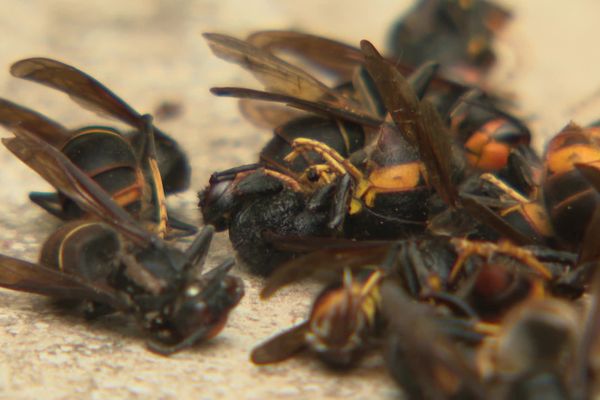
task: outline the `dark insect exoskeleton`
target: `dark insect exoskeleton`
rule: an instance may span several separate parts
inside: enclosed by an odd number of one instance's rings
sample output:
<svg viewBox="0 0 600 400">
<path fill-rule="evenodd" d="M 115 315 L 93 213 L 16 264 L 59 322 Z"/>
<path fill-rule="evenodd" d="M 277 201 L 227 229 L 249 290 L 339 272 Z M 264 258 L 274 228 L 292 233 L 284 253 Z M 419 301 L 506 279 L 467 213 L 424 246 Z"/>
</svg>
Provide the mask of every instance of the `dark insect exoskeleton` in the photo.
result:
<svg viewBox="0 0 600 400">
<path fill-rule="evenodd" d="M 143 154 L 147 141 L 144 133 L 148 120 L 141 115 L 125 102 L 93 77 L 76 68 L 58 61 L 46 58 L 32 58 L 19 61 L 12 65 L 10 71 L 13 76 L 42 84 L 63 92 L 85 107 L 102 115 L 107 115 L 120 121 L 132 127 L 134 131 L 123 136 L 124 140 L 128 142 L 136 155 Z M 189 163 L 185 154 L 178 144 L 171 138 L 157 128 L 152 126 L 155 136 L 158 167 L 163 178 L 163 186 L 167 195 L 185 190 L 189 187 L 190 173 Z M 90 136 L 90 143 L 100 136 L 100 140 L 111 140 L 102 134 L 122 134 L 112 128 L 96 127 L 87 127 L 64 136 L 58 136 L 51 125 L 57 125 L 47 121 L 44 128 L 48 128 L 42 137 L 49 143 L 60 148 L 64 146 L 81 146 L 80 142 L 68 143 L 75 135 L 80 136 L 79 140 L 86 140 L 83 136 Z M 38 123 L 35 116 L 29 120 L 29 115 L 21 113 L 10 119 L 8 111 L 2 115 L 4 124 L 24 123 L 30 125 Z M 123 151 L 124 145 L 118 144 L 114 139 L 115 152 Z M 73 153 L 80 149 L 72 148 Z M 82 151 L 90 151 L 85 149 L 87 143 Z"/>
<path fill-rule="evenodd" d="M 395 128 L 383 125 L 380 130 L 376 143 L 365 150 L 366 156 L 356 167 L 352 158 L 344 158 L 324 143 L 302 138 L 296 139 L 293 144 L 294 149 L 287 159 L 292 160 L 306 152 L 316 152 L 322 155 L 326 162 L 309 166 L 300 178 L 326 187 L 333 184 L 340 195 L 335 216 L 329 225 L 339 230 L 344 237 L 363 239 L 373 238 L 377 239 L 396 238 L 424 231 L 428 214 L 428 200 L 431 195 L 423 165 L 416 150 L 399 134 Z"/>
<path fill-rule="evenodd" d="M 454 262 L 446 285 L 468 303 L 480 318 L 487 321 L 495 321 L 502 316 L 513 307 L 529 299 L 542 298 L 551 295 L 569 299 L 579 298 L 585 292 L 586 284 L 581 281 L 581 275 L 589 273 L 588 267 L 578 264 L 576 254 L 558 251 L 543 246 L 533 246 L 519 247 L 504 241 L 499 243 L 475 242 L 451 239 L 458 257 Z M 466 268 L 463 275 L 459 270 Z"/>
<path fill-rule="evenodd" d="M 382 325 L 379 314 L 380 302 L 379 286 L 383 276 L 380 271 L 372 270 L 355 277 L 349 270 L 345 270 L 341 282 L 327 286 L 314 300 L 308 319 L 304 322 L 274 336 L 256 347 L 251 354 L 251 360 L 256 364 L 267 364 L 282 361 L 307 348 L 318 355 L 324 362 L 335 367 L 351 367 L 369 346 L 369 343 L 381 333 Z"/>
<path fill-rule="evenodd" d="M 347 157 L 337 151 L 326 141 L 307 138 L 297 138 L 292 143 L 293 150 L 284 160 L 292 163 L 302 157 L 315 153 L 321 156 L 322 163 L 314 163 L 303 171 L 301 178 L 320 186 L 330 185 L 337 179 L 338 192 L 344 204 L 338 204 L 335 218 L 331 221 L 330 226 L 340 230 L 345 237 L 362 238 L 375 238 L 398 237 L 411 233 L 423 231 L 427 214 L 427 200 L 430 194 L 426 174 L 415 145 L 405 138 L 403 133 L 386 123 L 382 122 L 376 136 L 361 150 Z M 415 100 L 426 92 L 428 86 L 434 81 L 435 65 L 427 64 L 413 73 L 408 79 L 407 85 Z M 369 74 L 374 74 L 365 63 Z"/>
<path fill-rule="evenodd" d="M 380 290 L 382 298 L 382 315 L 388 321 L 387 339 L 384 354 L 391 374 L 411 398 L 470 399 L 578 399 L 591 398 L 594 389 L 590 380 L 593 366 L 593 348 L 598 330 L 598 288 L 596 279 L 592 302 L 587 313 L 573 304 L 550 296 L 529 299 L 516 305 L 484 339 L 477 347 L 467 346 L 454 340 L 448 333 L 448 324 L 439 322 L 431 307 L 413 302 L 396 283 L 388 281 L 383 283 Z"/>
<path fill-rule="evenodd" d="M 207 189 L 199 193 L 201 207 L 205 223 L 214 224 L 220 229 L 229 229 L 229 237 L 238 254 L 248 265 L 252 272 L 263 275 L 269 274 L 275 266 L 288 259 L 292 254 L 280 251 L 264 240 L 263 235 L 265 231 L 275 231 L 283 234 L 304 235 L 324 234 L 328 232 L 327 223 L 330 214 L 329 207 L 332 192 L 326 189 L 314 194 L 314 198 L 308 200 L 301 183 L 288 173 L 284 174 L 259 165 L 250 165 L 212 174 Z"/>
<path fill-rule="evenodd" d="M 555 233 L 564 247 L 575 251 L 579 249 L 594 213 L 600 203 L 600 198 L 592 183 L 593 179 L 589 180 L 582 172 L 590 171 L 592 178 L 595 170 L 599 168 L 600 152 L 600 127 L 594 125 L 585 128 L 572 123 L 561 130 L 548 144 L 544 161 L 545 173 L 542 184 L 543 200 L 550 218 Z M 580 164 L 584 169 L 577 168 Z"/>
<path fill-rule="evenodd" d="M 470 348 L 458 342 L 451 336 L 452 328 L 446 319 L 440 317 L 434 308 L 428 305 L 414 302 L 394 281 L 386 281 L 381 285 L 382 313 L 387 322 L 388 327 L 386 331 L 383 353 L 389 373 L 399 384 L 405 397 L 412 398 L 451 399 L 486 399 L 487 392 L 486 387 L 480 380 L 476 366 L 469 356 Z"/>
<path fill-rule="evenodd" d="M 463 145 L 465 159 L 469 168 L 457 187 L 457 194 L 455 206 L 445 208 L 438 203 L 432 207 L 433 218 L 430 226 L 434 232 L 487 240 L 497 240 L 501 237 L 508 238 L 514 242 L 524 245 L 547 245 L 554 246 L 556 242 L 548 214 L 541 200 L 542 163 L 535 151 L 527 144 L 529 136 L 525 127 L 521 130 L 519 121 L 508 115 L 493 108 L 488 108 L 481 105 L 470 104 L 476 108 L 483 107 L 483 115 L 499 130 L 477 131 L 477 123 L 469 128 L 472 134 Z M 463 225 L 472 230 L 461 228 L 440 231 L 438 226 L 461 226 L 457 221 L 466 219 L 472 222 Z M 507 140 L 494 137 L 506 129 Z M 441 170 L 456 167 L 439 162 Z M 446 152 L 438 151 L 438 157 Z M 518 142 L 524 138 L 528 139 L 522 143 Z M 432 137 L 432 143 L 439 140 Z M 471 143 L 472 138 L 479 144 Z M 456 110 L 463 108 L 461 103 Z M 442 149 L 448 146 L 443 144 Z"/>
<path fill-rule="evenodd" d="M 443 236 L 425 236 L 395 241 L 367 241 L 357 242 L 345 239 L 312 238 L 306 237 L 288 237 L 269 235 L 276 247 L 299 253 L 307 253 L 279 267 L 268 279 L 260 296 L 269 297 L 282 286 L 309 276 L 319 276 L 333 279 L 346 269 L 354 272 L 368 270 L 374 266 L 386 265 L 383 269 L 386 275 L 396 279 L 408 295 L 417 300 L 441 304 L 449 308 L 458 316 L 474 316 L 485 321 L 495 321 L 514 305 L 533 297 L 542 297 L 548 294 L 570 299 L 578 298 L 585 292 L 593 266 L 588 262 L 582 262 L 577 255 L 540 246 L 518 246 L 505 241 L 499 243 L 468 240 Z"/>
<path fill-rule="evenodd" d="M 531 169 L 540 169 L 541 162 L 530 147 L 531 133 L 525 124 L 517 118 L 501 109 L 497 99 L 477 89 L 465 90 L 456 90 L 454 96 L 447 96 L 452 106 L 441 106 L 438 98 L 443 91 L 432 86 L 432 91 L 423 97 L 424 103 L 419 104 L 401 83 L 400 74 L 397 69 L 385 64 L 385 60 L 372 48 L 363 45 L 367 68 L 372 76 L 387 109 L 392 110 L 391 114 L 399 129 L 405 133 L 418 147 L 422 157 L 443 155 L 448 159 L 448 152 L 458 144 L 462 147 L 464 160 L 473 171 L 492 172 L 518 190 L 531 191 L 531 183 L 522 181 L 524 172 L 531 181 L 534 171 L 522 171 L 525 164 Z M 436 134 L 427 139 L 428 143 L 419 137 L 425 129 L 432 130 L 431 125 L 440 129 L 433 112 L 419 113 L 419 108 L 431 109 L 432 104 L 440 115 L 447 116 L 449 127 L 443 127 L 452 137 L 452 146 L 447 143 L 448 139 L 435 138 Z M 451 158 L 451 163 L 445 163 L 455 170 L 461 167 L 457 162 L 457 157 Z M 398 113 L 393 110 L 403 110 Z M 415 126 L 411 127 L 411 120 Z"/>
<path fill-rule="evenodd" d="M 474 84 L 481 83 L 482 77 L 494 64 L 496 57 L 493 47 L 493 38 L 510 19 L 510 13 L 500 6 L 485 0 L 462 1 L 458 0 L 421 0 L 394 25 L 388 39 L 389 47 L 393 56 L 410 65 L 417 65 L 430 60 L 435 60 L 441 64 L 442 70 L 446 76 Z"/>
<path fill-rule="evenodd" d="M 260 164 L 237 168 L 213 174 L 207 188 L 200 193 L 200 205 L 206 223 L 216 224 L 217 229 L 229 229 L 234 247 L 255 272 L 267 274 L 276 263 L 283 261 L 275 250 L 262 239 L 262 232 L 269 230 L 284 233 L 303 235 L 325 234 L 333 229 L 327 226 L 327 220 L 333 212 L 331 204 L 336 192 L 334 185 L 322 185 L 311 182 L 314 177 L 303 180 L 301 176 L 308 165 L 323 162 L 322 155 L 316 152 L 306 152 L 294 162 L 288 162 L 285 158 L 296 138 L 314 135 L 316 141 L 324 141 L 346 156 L 359 149 L 368 141 L 364 127 L 375 131 L 381 120 L 377 114 L 369 111 L 347 93 L 347 89 L 331 89 L 304 71 L 247 42 L 216 34 L 205 34 L 210 46 L 218 56 L 241 64 L 255 74 L 272 93 L 239 88 L 214 88 L 213 92 L 220 95 L 230 95 L 273 102 L 287 102 L 299 108 L 319 114 L 315 116 L 296 117 L 275 128 L 275 136 L 264 148 L 260 156 Z"/>
<path fill-rule="evenodd" d="M 482 345 L 477 350 L 476 357 L 478 369 L 482 380 L 488 388 L 488 399 L 535 399 L 539 398 L 558 399 L 581 399 L 594 398 L 596 389 L 593 384 L 595 349 L 597 342 L 599 310 L 598 306 L 599 274 L 593 278 L 590 302 L 586 308 L 551 297 L 524 302 L 511 310 L 501 322 L 497 334 L 485 339 Z"/>
<path fill-rule="evenodd" d="M 526 193 L 521 194 L 500 178 L 489 173 L 482 173 L 467 164 L 468 155 L 454 142 L 449 130 L 443 122 L 432 104 L 426 99 L 419 102 L 407 87 L 404 79 L 392 65 L 381 57 L 371 45 L 363 41 L 363 50 L 366 55 L 366 65 L 380 91 L 382 99 L 389 110 L 398 110 L 390 113 L 397 127 L 418 150 L 419 158 L 423 163 L 429 185 L 435 190 L 435 197 L 430 200 L 428 219 L 429 229 L 436 233 L 476 239 L 497 240 L 502 236 L 520 244 L 550 244 L 553 233 L 544 208 L 539 201 L 538 190 L 541 181 L 539 167 L 534 153 L 527 147 L 517 147 L 509 152 L 506 168 L 512 182 Z"/>
<path fill-rule="evenodd" d="M 261 293 L 261 297 L 268 297 L 284 285 L 310 275 L 335 280 L 337 284 L 327 286 L 316 298 L 307 321 L 282 332 L 265 341 L 253 350 L 251 360 L 259 365 L 286 360 L 302 349 L 308 349 L 329 365 L 351 367 L 365 351 L 377 347 L 387 336 L 387 345 L 383 350 L 392 374 L 410 394 L 437 389 L 457 394 L 445 398 L 463 398 L 463 390 L 487 391 L 488 383 L 480 381 L 470 354 L 482 342 L 493 340 L 498 333 L 497 323 L 514 308 L 535 302 L 548 302 L 555 294 L 568 299 L 582 295 L 585 286 L 571 273 L 578 268 L 575 255 L 545 248 L 519 247 L 506 243 L 476 242 L 440 237 L 427 237 L 394 242 L 375 242 L 320 238 L 278 238 L 273 239 L 293 251 L 314 251 L 282 266 L 271 275 Z M 435 360 L 440 357 L 449 356 L 448 351 L 459 352 L 452 357 L 460 365 L 446 364 L 449 359 Z M 466 364 L 474 379 L 470 383 L 463 381 Z M 574 292 L 562 292 L 567 286 Z"/>
<path fill-rule="evenodd" d="M 55 122 L 34 111 L 4 99 L 0 99 L 0 124 L 9 130 L 19 129 L 24 130 L 58 149 L 72 162 L 105 190 L 117 204 L 133 215 L 137 219 L 157 224 L 157 228 L 161 234 L 165 233 L 167 226 L 154 211 L 158 207 L 164 207 L 164 189 L 155 154 L 154 134 L 150 116 L 141 117 L 146 124 L 140 128 L 146 142 L 142 153 L 138 154 L 126 139 L 116 130 L 106 127 L 88 127 L 73 131 L 69 131 Z M 46 193 L 34 192 L 29 195 L 32 201 L 60 219 L 71 220 L 83 217 L 86 213 L 73 200 L 61 193 Z M 171 220 L 169 227 L 183 230 L 190 234 L 195 232 L 197 228 L 177 220 Z"/>
<path fill-rule="evenodd" d="M 478 186 L 478 174 L 467 165 L 464 152 L 455 140 L 433 104 L 426 98 L 420 99 L 394 65 L 384 59 L 370 43 L 363 41 L 361 45 L 365 58 L 365 64 L 375 83 L 388 110 L 398 132 L 416 151 L 422 172 L 431 191 L 426 206 L 426 216 L 424 221 L 427 225 L 427 230 L 431 229 L 440 214 L 450 214 L 452 218 L 446 218 L 450 223 L 450 229 L 432 232 L 481 239 L 491 239 L 495 234 L 464 210 L 462 196 L 463 189 L 471 182 Z"/>
<path fill-rule="evenodd" d="M 333 277 L 335 283 L 327 285 L 313 302 L 310 314 L 306 321 L 274 336 L 256 347 L 251 354 L 251 360 L 257 364 L 275 363 L 286 359 L 303 349 L 308 349 L 331 367 L 352 367 L 367 350 L 379 347 L 390 319 L 401 318 L 404 308 L 396 308 L 394 316 L 382 316 L 382 302 L 386 301 L 380 290 L 385 281 L 394 280 L 400 272 L 396 269 L 397 246 L 379 242 L 356 242 L 353 247 L 347 240 L 342 248 L 343 241 L 315 238 L 315 243 L 319 241 L 332 246 L 327 250 L 306 256 L 282 267 L 286 271 L 277 270 L 269 279 L 261 295 L 268 296 L 292 277 L 298 278 L 311 273 L 337 273 L 342 276 Z M 431 293 L 420 299 L 430 303 L 438 302 L 458 315 L 451 315 L 446 312 L 432 312 L 444 331 L 453 338 L 472 344 L 478 344 L 486 334 L 485 328 L 474 313 L 459 298 L 447 293 Z M 295 246 L 307 245 L 307 238 L 296 238 Z M 428 284 L 437 285 L 433 270 Z M 416 252 L 427 250 L 415 247 L 413 256 L 419 256 Z M 411 251 L 408 240 L 402 251 Z M 436 246 L 435 241 L 429 241 L 432 249 Z M 443 251 L 435 256 L 444 258 Z M 324 256 L 322 263 L 318 256 Z"/>
<path fill-rule="evenodd" d="M 306 321 L 274 336 L 256 347 L 251 354 L 251 360 L 257 364 L 265 364 L 283 361 L 302 349 L 308 349 L 330 366 L 347 368 L 355 365 L 362 354 L 380 344 L 386 325 L 386 320 L 381 316 L 382 297 L 380 289 L 383 282 L 395 276 L 396 271 L 390 271 L 394 267 L 395 248 L 377 243 L 362 242 L 365 247 L 357 243 L 356 247 L 349 247 L 335 254 L 348 263 L 334 261 L 335 266 L 347 265 L 333 283 L 326 286 L 315 298 L 309 316 Z M 428 300 L 436 299 L 461 314 L 457 317 L 446 315 L 443 321 L 449 325 L 448 331 L 453 337 L 473 343 L 479 342 L 485 336 L 478 327 L 476 315 L 469 313 L 469 308 L 458 299 L 450 295 L 429 296 Z M 283 276 L 278 269 L 272 276 L 261 294 L 264 297 L 271 295 L 278 285 L 285 283 L 281 280 Z M 311 272 L 340 272 L 337 268 L 329 269 L 317 261 L 322 268 L 306 265 Z M 295 270 L 289 264 L 283 267 L 286 271 L 285 278 L 299 274 L 305 275 L 305 271 Z M 387 252 L 386 260 L 379 264 L 375 262 L 381 255 L 380 251 Z M 359 265 L 358 260 L 364 263 L 361 269 L 355 268 Z M 315 260 L 310 255 L 302 261 Z M 325 263 L 332 261 L 326 254 Z M 300 265 L 299 260 L 294 260 L 294 265 Z M 358 248 L 364 252 L 357 252 Z"/>
<path fill-rule="evenodd" d="M 226 228 L 228 221 L 240 221 L 251 228 L 246 230 L 230 231 L 235 246 L 243 244 L 240 253 L 245 262 L 259 266 L 270 259 L 256 253 L 266 248 L 262 236 L 263 231 L 270 230 L 276 233 L 315 236 L 340 235 L 357 239 L 397 238 L 425 231 L 430 213 L 429 201 L 433 187 L 445 203 L 455 205 L 457 201 L 455 184 L 461 180 L 464 163 L 460 148 L 455 146 L 435 108 L 430 102 L 420 100 L 429 85 L 436 82 L 434 65 L 427 65 L 417 71 L 407 80 L 403 78 L 395 65 L 384 60 L 372 46 L 365 45 L 359 57 L 346 46 L 338 50 L 341 60 L 351 55 L 361 60 L 381 101 L 390 112 L 396 126 L 391 125 L 366 107 L 357 106 L 355 102 L 328 88 L 303 71 L 248 43 L 221 35 L 206 34 L 209 44 L 218 56 L 240 64 L 254 73 L 273 93 L 237 88 L 217 88 L 212 91 L 220 95 L 287 103 L 294 107 L 323 114 L 335 119 L 359 124 L 377 132 L 361 150 L 345 157 L 329 145 L 330 139 L 296 137 L 291 143 L 293 151 L 281 160 L 281 149 L 288 145 L 276 146 L 275 161 L 270 162 L 266 149 L 261 154 L 262 168 L 250 173 L 255 167 L 234 169 L 213 175 L 209 186 L 201 195 L 201 207 L 207 222 Z M 276 37 L 261 33 L 262 45 L 269 43 L 281 46 Z M 293 34 L 293 51 L 306 39 L 310 43 L 315 40 Z M 294 220 L 294 215 L 308 211 L 314 218 Z M 260 198 L 268 193 L 275 206 L 271 207 Z M 302 171 L 296 170 L 299 158 L 301 165 L 312 163 Z M 253 207 L 239 205 L 250 198 Z M 300 86 L 288 87 L 290 81 L 301 82 Z M 322 63 L 330 66 L 331 56 Z M 292 189 L 283 193 L 281 187 Z M 251 252 L 244 254 L 244 246 Z M 267 218 L 256 217 L 263 213 Z"/>
<path fill-rule="evenodd" d="M 468 164 L 479 171 L 496 173 L 502 178 L 512 183 L 509 164 L 511 152 L 520 152 L 522 157 L 526 157 L 527 161 L 539 165 L 541 161 L 529 146 L 531 141 L 531 133 L 525 124 L 515 117 L 501 110 L 488 99 L 483 98 L 481 92 L 473 90 L 460 98 L 449 114 L 450 124 L 450 130 L 452 134 L 464 148 Z"/>
<path fill-rule="evenodd" d="M 476 218 L 483 225 L 495 232 L 495 236 L 487 237 L 486 239 L 496 240 L 501 236 L 521 245 L 545 245 L 554 247 L 556 243 L 554 232 L 547 211 L 541 201 L 539 185 L 531 186 L 532 190 L 529 195 L 524 195 L 512 187 L 505 181 L 489 173 L 471 176 L 468 182 L 464 182 L 461 187 L 461 203 L 463 207 L 469 210 L 469 215 Z"/>
<path fill-rule="evenodd" d="M 284 158 L 292 149 L 292 142 L 298 138 L 309 138 L 326 144 L 345 157 L 361 149 L 375 137 L 385 111 L 370 77 L 362 67 L 359 50 L 341 43 L 315 36 L 287 31 L 266 31 L 253 33 L 244 41 L 218 34 L 204 34 L 211 48 L 217 56 L 240 65 L 252 72 L 268 91 L 262 91 L 240 88 L 219 87 L 210 89 L 215 95 L 239 97 L 243 115 L 254 124 L 274 128 L 273 137 L 260 152 L 260 162 L 274 167 L 285 163 L 284 167 L 300 173 L 309 165 L 322 160 L 317 154 L 306 153 L 293 163 L 284 162 Z M 329 87 L 304 70 L 277 57 L 279 53 L 291 53 L 331 74 L 336 81 L 335 86 Z M 285 103 L 286 107 L 278 103 Z"/>
<path fill-rule="evenodd" d="M 39 294 L 61 299 L 85 300 L 89 317 L 117 311 L 135 316 L 141 327 L 150 334 L 149 349 L 164 354 L 169 354 L 215 335 L 222 329 L 229 313 L 244 295 L 242 280 L 228 274 L 234 260 L 227 260 L 213 270 L 201 273 L 213 231 L 213 227 L 206 227 L 195 239 L 186 251 L 181 251 L 163 241 L 160 237 L 143 227 L 121 207 L 95 182 L 53 146 L 17 126 L 12 126 L 15 137 L 2 140 L 9 150 L 87 213 L 88 218 L 70 222 L 53 233 L 43 246 L 39 263 L 34 264 L 4 255 L 0 256 L 0 287 Z M 160 215 L 159 220 L 166 221 L 165 208 L 155 205 L 156 213 Z"/>
<path fill-rule="evenodd" d="M 280 165 L 293 171 L 301 172 L 311 165 L 322 161 L 318 154 L 310 153 L 305 153 L 291 162 L 286 161 L 285 157 L 292 151 L 294 139 L 305 138 L 325 143 L 344 157 L 348 157 L 365 146 L 365 132 L 360 125 L 343 121 L 338 121 L 314 115 L 308 116 L 295 118 L 284 124 L 275 128 L 273 138 L 264 146 L 259 155 L 260 162 L 266 165 Z"/>
<path fill-rule="evenodd" d="M 535 197 L 530 200 L 515 198 L 516 203 L 494 213 L 479 199 L 465 195 L 461 200 L 470 210 L 472 214 L 504 234 L 505 238 L 522 245 L 532 245 L 523 248 L 534 250 L 536 258 L 551 267 L 552 275 L 559 277 L 547 288 L 553 295 L 571 299 L 580 297 L 588 287 L 593 272 L 600 257 L 600 251 L 597 245 L 597 238 L 600 233 L 600 208 L 591 204 L 586 204 L 586 208 L 578 211 L 587 213 L 587 221 L 573 218 L 570 227 L 578 232 L 580 240 L 576 245 L 568 246 L 558 240 L 563 236 L 551 227 L 551 211 L 562 211 L 559 209 L 546 209 L 541 197 Z M 568 198 L 568 202 L 576 203 L 582 196 L 591 202 L 596 201 L 593 196 L 597 196 L 600 189 L 600 171 L 595 164 L 593 157 L 591 162 L 582 162 L 574 148 L 567 146 L 566 151 L 554 153 L 553 166 L 558 169 L 567 165 L 571 176 L 580 183 L 581 194 Z M 594 152 L 593 147 L 586 145 L 580 154 L 584 158 Z M 564 208 L 563 212 L 569 212 L 567 203 Z M 566 247 L 567 251 L 555 250 Z M 571 266 L 565 269 L 561 264 Z M 549 168 L 547 159 L 545 168 Z M 577 204 L 581 207 L 585 202 Z"/>
</svg>

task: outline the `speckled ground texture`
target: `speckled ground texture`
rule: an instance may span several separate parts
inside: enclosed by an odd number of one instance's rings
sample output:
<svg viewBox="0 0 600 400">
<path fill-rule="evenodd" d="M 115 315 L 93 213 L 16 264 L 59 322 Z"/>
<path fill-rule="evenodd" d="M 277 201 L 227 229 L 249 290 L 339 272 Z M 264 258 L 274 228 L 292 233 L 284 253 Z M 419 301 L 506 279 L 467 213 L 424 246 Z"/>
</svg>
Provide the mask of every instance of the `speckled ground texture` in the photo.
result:
<svg viewBox="0 0 600 400">
<path fill-rule="evenodd" d="M 191 156 L 193 171 L 192 190 L 170 200 L 170 205 L 189 220 L 202 223 L 196 208 L 195 192 L 203 187 L 212 171 L 251 162 L 271 133 L 255 129 L 240 117 L 234 100 L 213 98 L 208 92 L 210 86 L 244 84 L 259 87 L 245 72 L 212 56 L 200 35 L 204 31 L 216 31 L 241 36 L 258 29 L 299 29 L 355 43 L 365 37 L 382 47 L 389 24 L 410 5 L 410 1 L 386 0 L 354 1 L 343 0 L 319 1 L 164 0 L 94 1 L 58 0 L 5 0 L 0 3 L 0 65 L 6 72 L 11 62 L 29 56 L 49 56 L 76 65 L 101 80 L 141 112 L 152 112 L 165 99 L 183 105 L 183 113 L 177 118 L 157 123 L 181 142 Z M 44 298 L 0 289 L 0 399 L 186 399 L 218 399 L 395 398 L 402 395 L 387 376 L 380 359 L 372 356 L 346 375 L 330 371 L 306 355 L 278 365 L 258 368 L 248 362 L 248 351 L 260 340 L 303 319 L 315 288 L 297 284 L 266 303 L 257 297 L 262 281 L 245 273 L 242 265 L 235 267 L 246 283 L 247 295 L 217 339 L 167 358 L 146 351 L 142 335 L 127 319 L 116 316 L 87 324 L 81 317 L 57 309 Z M 499 86 L 515 93 L 537 135 L 536 143 L 541 149 L 546 138 L 572 119 L 585 124 L 599 116 L 600 77 L 597 72 L 600 59 L 596 41 L 600 4 L 597 0 L 513 1 L 502 2 L 513 9 L 516 17 L 498 44 L 503 58 L 494 79 Z M 47 189 L 47 185 L 5 149 L 0 147 L 0 252 L 34 261 L 41 242 L 59 223 L 29 203 L 27 192 Z M 71 127 L 102 121 L 53 90 L 9 77 L 8 72 L 0 74 L 0 96 L 34 108 Z M 233 253 L 225 234 L 219 234 L 208 262 L 211 267 Z"/>
</svg>

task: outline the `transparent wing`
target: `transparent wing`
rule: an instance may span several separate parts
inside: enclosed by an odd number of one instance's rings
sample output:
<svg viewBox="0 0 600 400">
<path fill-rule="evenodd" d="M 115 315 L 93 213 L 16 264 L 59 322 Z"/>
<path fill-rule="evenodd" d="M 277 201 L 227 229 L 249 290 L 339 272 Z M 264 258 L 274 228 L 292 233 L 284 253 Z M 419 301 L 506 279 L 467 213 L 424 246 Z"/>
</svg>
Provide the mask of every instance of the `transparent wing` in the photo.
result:
<svg viewBox="0 0 600 400">
<path fill-rule="evenodd" d="M 76 68 L 53 59 L 36 57 L 22 60 L 13 64 L 10 69 L 11 74 L 16 77 L 36 82 L 64 92 L 87 109 L 115 118 L 134 127 L 139 127 L 141 115 L 105 86 L 89 75 Z"/>
<path fill-rule="evenodd" d="M 115 291 L 107 286 L 102 286 L 96 283 L 92 285 L 74 276 L 65 274 L 52 269 L 0 254 L 0 286 L 5 288 L 53 297 L 96 301 L 121 310 L 126 309 L 126 304 L 120 299 Z"/>
<path fill-rule="evenodd" d="M 0 99 L 0 125 L 4 126 L 6 129 L 11 130 L 15 127 L 25 130 L 37 136 L 46 142 L 54 146 L 59 148 L 72 136 L 72 132 L 68 130 L 61 125 L 38 113 L 32 110 L 9 101 L 5 99 Z"/>
<path fill-rule="evenodd" d="M 290 64 L 268 52 L 249 43 L 229 36 L 212 33 L 205 33 L 204 36 L 214 54 L 223 59 L 237 64 L 250 71 L 264 86 L 269 93 L 283 95 L 304 100 L 323 103 L 331 108 L 337 108 L 347 112 L 359 114 L 366 114 L 361 106 L 353 100 L 330 88 L 300 68 Z"/>
<path fill-rule="evenodd" d="M 39 138 L 24 130 L 14 129 L 15 137 L 1 139 L 8 149 L 49 183 L 74 201 L 82 208 L 108 223 L 132 240 L 141 245 L 145 245 L 151 242 L 157 244 L 160 240 L 142 227 L 125 210 L 115 203 L 103 189 L 69 160 L 65 155 Z"/>
<path fill-rule="evenodd" d="M 290 53 L 298 56 L 322 69 L 335 74 L 342 80 L 347 81 L 351 80 L 355 68 L 364 62 L 364 57 L 358 48 L 337 41 L 322 37 L 299 32 L 289 31 L 259 31 L 251 34 L 246 38 L 247 42 L 257 47 L 268 51 L 274 54 L 279 51 Z"/>
<path fill-rule="evenodd" d="M 270 338 L 253 349 L 250 358 L 253 363 L 260 365 L 273 363 L 282 361 L 291 357 L 296 353 L 304 348 L 306 344 L 305 335 L 308 329 L 309 323 L 308 321 L 293 327 Z"/>
</svg>

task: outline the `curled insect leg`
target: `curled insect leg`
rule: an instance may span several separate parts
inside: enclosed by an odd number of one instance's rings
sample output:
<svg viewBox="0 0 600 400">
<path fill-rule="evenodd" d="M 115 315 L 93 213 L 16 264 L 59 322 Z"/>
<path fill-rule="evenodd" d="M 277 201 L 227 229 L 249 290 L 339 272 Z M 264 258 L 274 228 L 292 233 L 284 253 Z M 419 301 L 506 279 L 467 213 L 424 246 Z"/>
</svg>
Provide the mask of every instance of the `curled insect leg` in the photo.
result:
<svg viewBox="0 0 600 400">
<path fill-rule="evenodd" d="M 532 251 L 512 244 L 506 241 L 498 243 L 484 242 L 478 242 L 461 239 L 452 239 L 451 242 L 455 246 L 458 255 L 457 259 L 452 267 L 449 278 L 449 284 L 454 283 L 466 260 L 473 255 L 481 256 L 487 259 L 497 255 L 503 255 L 515 259 L 519 261 L 532 270 L 544 279 L 548 280 L 552 278 L 552 273 L 545 265 L 536 258 Z"/>
<path fill-rule="evenodd" d="M 312 139 L 302 138 L 298 138 L 293 141 L 292 146 L 293 150 L 285 158 L 286 162 L 291 162 L 297 157 L 306 152 L 315 152 L 323 158 L 324 164 L 329 166 L 330 169 L 338 175 L 342 175 L 347 173 L 357 180 L 363 177 L 363 175 L 349 160 L 344 158 L 335 150 L 326 144 Z"/>
</svg>

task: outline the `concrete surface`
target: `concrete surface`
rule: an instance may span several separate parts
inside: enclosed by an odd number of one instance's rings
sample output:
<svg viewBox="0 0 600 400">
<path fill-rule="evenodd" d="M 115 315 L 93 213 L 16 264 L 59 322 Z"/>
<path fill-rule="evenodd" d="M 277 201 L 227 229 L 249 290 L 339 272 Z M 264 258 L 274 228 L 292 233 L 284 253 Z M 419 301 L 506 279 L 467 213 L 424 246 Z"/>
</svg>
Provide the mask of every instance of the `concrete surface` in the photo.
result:
<svg viewBox="0 0 600 400">
<path fill-rule="evenodd" d="M 0 64 L 7 68 L 10 63 L 26 56 L 50 56 L 78 66 L 101 80 L 141 112 L 151 112 L 164 100 L 178 102 L 184 107 L 182 116 L 158 124 L 182 143 L 193 159 L 193 190 L 170 200 L 171 206 L 192 221 L 201 222 L 196 209 L 195 191 L 203 187 L 212 171 L 254 161 L 256 153 L 269 136 L 269 132 L 261 132 L 242 120 L 233 100 L 212 98 L 207 88 L 218 85 L 254 84 L 246 73 L 211 56 L 199 33 L 206 31 L 218 31 L 240 36 L 257 29 L 300 29 L 356 43 L 364 37 L 381 46 L 390 23 L 409 5 L 410 1 L 372 0 L 367 2 L 342 0 L 320 1 L 163 0 L 97 1 L 55 0 L 5 0 L 0 3 Z M 187 398 L 218 399 L 393 398 L 400 394 L 375 356 L 348 374 L 329 372 L 311 357 L 303 356 L 275 366 L 258 368 L 247 362 L 249 349 L 262 339 L 304 318 L 312 289 L 298 284 L 265 304 L 256 297 L 262 280 L 244 274 L 242 266 L 236 268 L 247 284 L 247 295 L 220 336 L 208 343 L 166 358 L 147 352 L 141 334 L 123 318 L 113 317 L 87 324 L 81 317 L 60 311 L 43 298 L 0 289 L 0 399 L 182 399 Z M 572 118 L 583 124 L 597 118 L 600 87 L 597 18 L 600 13 L 600 3 L 595 0 L 522 1 L 503 2 L 514 9 L 515 17 L 500 46 L 505 57 L 495 79 L 502 88 L 518 94 L 524 112 L 536 129 L 538 145 Z M 42 190 L 48 186 L 4 149 L 0 147 L 0 252 L 34 261 L 41 242 L 58 223 L 28 202 L 26 195 L 31 190 Z M 101 121 L 55 91 L 12 78 L 5 72 L 0 75 L 0 95 L 36 109 L 71 127 Z M 212 266 L 232 253 L 225 234 L 217 237 L 208 265 Z"/>
</svg>

